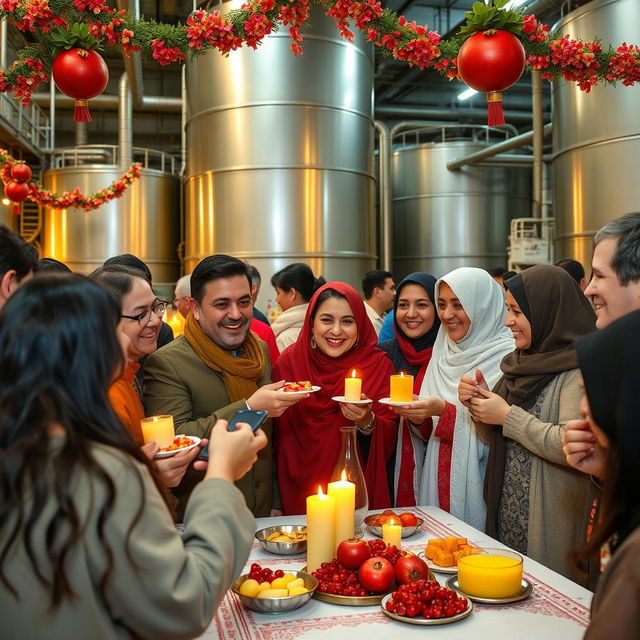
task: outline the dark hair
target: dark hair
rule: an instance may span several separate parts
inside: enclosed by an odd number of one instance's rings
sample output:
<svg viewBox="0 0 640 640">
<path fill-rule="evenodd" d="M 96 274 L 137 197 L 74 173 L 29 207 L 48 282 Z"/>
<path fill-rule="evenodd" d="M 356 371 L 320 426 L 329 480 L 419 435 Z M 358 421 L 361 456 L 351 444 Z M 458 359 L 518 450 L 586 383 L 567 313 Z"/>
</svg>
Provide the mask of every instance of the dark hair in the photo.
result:
<svg viewBox="0 0 640 640">
<path fill-rule="evenodd" d="M 120 302 L 112 292 L 87 278 L 76 274 L 45 274 L 26 283 L 7 302 L 0 317 L 0 464 L 0 531 L 4 529 L 0 551 L 0 579 L 17 600 L 20 596 L 7 577 L 2 567 L 16 544 L 24 544 L 35 578 L 51 591 L 51 609 L 74 595 L 67 572 L 71 554 L 88 536 L 100 540 L 106 559 L 106 567 L 99 583 L 100 594 L 106 602 L 106 587 L 114 565 L 114 551 L 105 541 L 105 530 L 116 499 L 115 486 L 111 476 L 93 456 L 94 444 L 107 445 L 125 459 L 127 454 L 149 469 L 155 479 L 155 471 L 113 411 L 107 396 L 108 388 L 125 363 L 115 331 L 120 319 Z M 94 525 L 79 512 L 73 498 L 78 471 L 92 477 L 105 488 L 106 497 Z M 54 506 L 46 524 L 47 540 L 56 543 L 36 548 L 42 542 L 33 537 L 34 526 Z M 66 435 L 59 448 L 52 452 L 48 430 L 54 424 L 61 425 Z M 126 535 L 127 555 L 129 538 L 145 507 L 144 495 Z M 143 477 L 132 459 L 131 464 L 142 489 Z M 47 558 L 50 568 L 42 568 L 42 556 Z"/>
<path fill-rule="evenodd" d="M 611 265 L 621 284 L 626 287 L 630 282 L 637 282 L 640 278 L 640 212 L 634 212 L 622 216 L 614 220 L 603 227 L 597 232 L 594 238 L 594 249 L 603 240 L 607 238 L 618 238 L 618 244 L 611 261 Z"/>
<path fill-rule="evenodd" d="M 38 274 L 57 272 L 60 273 L 71 273 L 71 269 L 67 265 L 62 262 L 52 258 L 41 258 L 38 263 L 38 267 L 37 270 Z"/>
<path fill-rule="evenodd" d="M 271 277 L 271 284 L 274 288 L 278 288 L 285 292 L 289 291 L 293 288 L 299 293 L 305 302 L 309 302 L 315 291 L 326 282 L 322 277 L 316 279 L 311 268 L 306 263 L 293 263 L 288 265 L 276 273 Z"/>
<path fill-rule="evenodd" d="M 496 277 L 504 277 L 504 274 L 506 271 L 504 267 L 490 267 L 492 268 L 488 268 L 484 269 L 489 273 L 489 275 L 495 278 Z"/>
<path fill-rule="evenodd" d="M 148 282 L 147 278 L 143 272 L 139 270 L 116 264 L 100 267 L 90 274 L 90 278 L 108 287 L 117 294 L 117 296 L 121 299 L 132 290 L 134 281 L 136 277 Z"/>
<path fill-rule="evenodd" d="M 261 276 L 257 268 L 252 265 L 247 263 L 247 269 L 252 285 L 254 284 L 260 287 L 261 281 Z"/>
<path fill-rule="evenodd" d="M 331 298 L 336 298 L 346 300 L 348 301 L 347 297 L 333 288 L 328 288 L 321 292 L 318 296 L 315 302 L 314 308 L 312 310 L 310 318 L 312 323 L 315 319 L 318 310 L 321 305 L 326 301 Z"/>
<path fill-rule="evenodd" d="M 203 298 L 205 285 L 209 282 L 221 278 L 227 278 L 240 275 L 246 277 L 251 287 L 251 278 L 248 271 L 247 264 L 237 258 L 223 254 L 216 254 L 205 258 L 199 262 L 191 275 L 191 296 L 199 305 Z"/>
<path fill-rule="evenodd" d="M 0 280 L 9 270 L 15 270 L 16 274 L 16 280 L 19 282 L 31 272 L 37 271 L 38 265 L 38 254 L 36 248 L 25 241 L 17 234 L 4 225 L 0 224 Z"/>
<path fill-rule="evenodd" d="M 373 294 L 374 289 L 377 288 L 383 289 L 385 286 L 387 277 L 393 279 L 393 277 L 391 273 L 387 271 L 377 270 L 372 270 L 364 274 L 362 281 L 362 288 L 365 299 L 370 299 Z"/>
<path fill-rule="evenodd" d="M 578 261 L 571 258 L 565 257 L 555 262 L 554 265 L 564 269 L 568 272 L 575 281 L 579 284 L 585 277 L 585 271 L 583 265 Z"/>
<path fill-rule="evenodd" d="M 119 266 L 123 266 L 130 269 L 142 272 L 144 278 L 151 286 L 152 282 L 152 275 L 148 266 L 139 258 L 129 253 L 126 253 L 109 258 L 104 262 L 103 267 Z"/>
</svg>

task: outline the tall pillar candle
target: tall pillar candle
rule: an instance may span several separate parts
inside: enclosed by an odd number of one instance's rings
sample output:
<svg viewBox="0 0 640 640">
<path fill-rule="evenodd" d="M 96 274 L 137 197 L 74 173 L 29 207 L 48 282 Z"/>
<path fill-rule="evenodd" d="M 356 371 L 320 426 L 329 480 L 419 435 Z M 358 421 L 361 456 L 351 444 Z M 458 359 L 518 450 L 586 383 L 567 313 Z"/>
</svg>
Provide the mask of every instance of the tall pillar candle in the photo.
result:
<svg viewBox="0 0 640 640">
<path fill-rule="evenodd" d="M 146 444 L 154 440 L 160 448 L 172 445 L 175 437 L 174 421 L 172 415 L 162 415 L 160 416 L 154 416 L 142 419 L 140 423 L 144 442 Z"/>
<path fill-rule="evenodd" d="M 361 397 L 362 381 L 360 378 L 356 377 L 356 372 L 354 369 L 350 378 L 346 378 L 345 381 L 344 400 L 348 402 L 351 401 L 360 401 Z"/>
<path fill-rule="evenodd" d="M 413 376 L 401 373 L 400 375 L 392 375 L 390 378 L 390 400 L 393 402 L 405 402 L 410 403 L 413 399 L 413 386 L 414 380 Z"/>
<path fill-rule="evenodd" d="M 382 525 L 383 540 L 387 545 L 391 545 L 395 546 L 399 549 L 401 549 L 401 540 L 402 528 L 401 524 L 395 524 L 395 522 L 392 518 L 388 523 Z"/>
<path fill-rule="evenodd" d="M 306 501 L 307 517 L 307 572 L 311 573 L 319 568 L 323 562 L 333 561 L 335 549 L 334 543 L 335 539 L 335 523 L 336 517 L 335 498 L 324 494 L 320 488 L 318 494 L 307 497 Z"/>
<path fill-rule="evenodd" d="M 334 551 L 342 541 L 353 537 L 355 524 L 355 484 L 346 480 L 346 474 L 343 470 L 342 476 L 342 480 L 333 482 L 328 484 L 328 495 L 335 499 L 335 512 L 336 516 L 335 529 L 335 538 Z"/>
</svg>

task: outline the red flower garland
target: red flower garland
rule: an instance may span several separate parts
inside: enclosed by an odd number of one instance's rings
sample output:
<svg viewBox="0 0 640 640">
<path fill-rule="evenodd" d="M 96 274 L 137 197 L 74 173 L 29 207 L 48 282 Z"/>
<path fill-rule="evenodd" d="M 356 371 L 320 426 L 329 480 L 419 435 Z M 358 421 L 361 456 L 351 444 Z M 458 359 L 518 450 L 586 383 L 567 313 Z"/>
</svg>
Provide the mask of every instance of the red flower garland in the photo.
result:
<svg viewBox="0 0 640 640">
<path fill-rule="evenodd" d="M 133 163 L 120 179 L 105 188 L 86 197 L 78 188 L 59 194 L 50 192 L 34 181 L 30 182 L 30 192 L 28 198 L 42 205 L 57 209 L 63 209 L 71 207 L 79 208 L 87 211 L 96 209 L 107 202 L 122 196 L 130 184 L 141 177 L 141 163 Z M 0 178 L 5 186 L 11 179 L 11 167 L 16 162 L 6 149 L 0 148 Z"/>
</svg>

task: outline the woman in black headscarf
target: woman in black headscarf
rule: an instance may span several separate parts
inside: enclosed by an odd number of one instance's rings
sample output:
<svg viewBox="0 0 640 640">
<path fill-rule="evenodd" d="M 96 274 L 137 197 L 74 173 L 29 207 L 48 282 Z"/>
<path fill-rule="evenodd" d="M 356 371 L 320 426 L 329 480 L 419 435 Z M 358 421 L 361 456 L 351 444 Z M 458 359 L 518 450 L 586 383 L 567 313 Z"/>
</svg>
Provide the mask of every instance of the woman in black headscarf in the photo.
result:
<svg viewBox="0 0 640 640">
<path fill-rule="evenodd" d="M 505 323 L 512 331 L 517 348 L 501 361 L 503 375 L 491 393 L 481 379 L 462 378 L 459 389 L 461 401 L 467 403 L 475 422 L 483 432 L 489 424 L 490 450 L 485 479 L 485 497 L 487 504 L 486 533 L 571 579 L 575 577 L 568 561 L 568 552 L 584 538 L 592 501 L 592 489 L 588 478 L 567 466 L 562 449 L 563 424 L 579 415 L 580 389 L 574 340 L 595 330 L 595 314 L 576 283 L 565 270 L 551 265 L 537 265 L 505 282 L 508 316 Z"/>
<path fill-rule="evenodd" d="M 394 338 L 379 344 L 379 348 L 387 352 L 392 361 L 396 373 L 403 372 L 414 376 L 414 394 L 418 395 L 431 355 L 440 324 L 434 299 L 434 290 L 436 279 L 431 274 L 416 272 L 404 278 L 398 286 L 394 303 Z M 398 435 L 398 444 L 394 469 L 388 470 L 393 480 L 395 502 L 396 506 L 416 506 L 414 479 L 414 468 L 415 464 L 413 444 L 406 421 L 401 417 Z M 432 421 L 429 417 L 423 425 L 410 425 L 415 428 L 429 429 Z"/>
<path fill-rule="evenodd" d="M 592 603 L 592 618 L 584 640 L 601 640 L 612 638 L 619 640 L 636 640 L 640 631 L 640 493 L 640 473 L 638 465 L 640 458 L 640 342 L 637 338 L 640 328 L 640 312 L 636 311 L 614 322 L 604 329 L 578 340 L 576 350 L 586 392 L 581 405 L 583 420 L 571 424 L 573 428 L 584 427 L 592 432 L 594 441 L 606 454 L 606 467 L 600 516 L 591 534 L 587 547 L 576 554 L 577 561 L 586 561 L 600 557 L 604 570 Z M 587 451 L 583 453 L 587 457 L 591 454 Z"/>
</svg>

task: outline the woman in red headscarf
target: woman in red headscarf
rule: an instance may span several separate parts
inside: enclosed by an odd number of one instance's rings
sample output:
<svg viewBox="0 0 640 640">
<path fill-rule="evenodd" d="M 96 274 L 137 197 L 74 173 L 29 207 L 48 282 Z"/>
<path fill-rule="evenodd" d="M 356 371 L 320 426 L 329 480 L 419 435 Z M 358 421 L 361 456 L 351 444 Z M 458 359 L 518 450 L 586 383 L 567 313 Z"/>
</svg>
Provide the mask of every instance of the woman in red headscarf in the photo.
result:
<svg viewBox="0 0 640 640">
<path fill-rule="evenodd" d="M 351 286 L 340 282 L 330 282 L 318 289 L 310 301 L 303 326 L 297 341 L 283 352 L 273 371 L 273 380 L 300 381 L 306 380 L 321 387 L 320 391 L 290 408 L 278 419 L 276 430 L 276 454 L 278 478 L 284 514 L 305 513 L 305 498 L 316 492 L 319 484 L 326 488 L 337 460 L 341 445 L 340 427 L 350 422 L 356 425 L 361 435 L 370 439 L 365 471 L 370 508 L 383 508 L 392 505 L 386 472 L 386 464 L 395 452 L 397 421 L 395 414 L 377 400 L 389 396 L 389 380 L 394 368 L 387 355 L 376 348 L 377 336 L 367 315 L 361 298 Z M 330 398 L 344 394 L 344 381 L 354 368 L 363 382 L 363 396 L 373 401 L 364 405 L 335 402 Z"/>
</svg>

